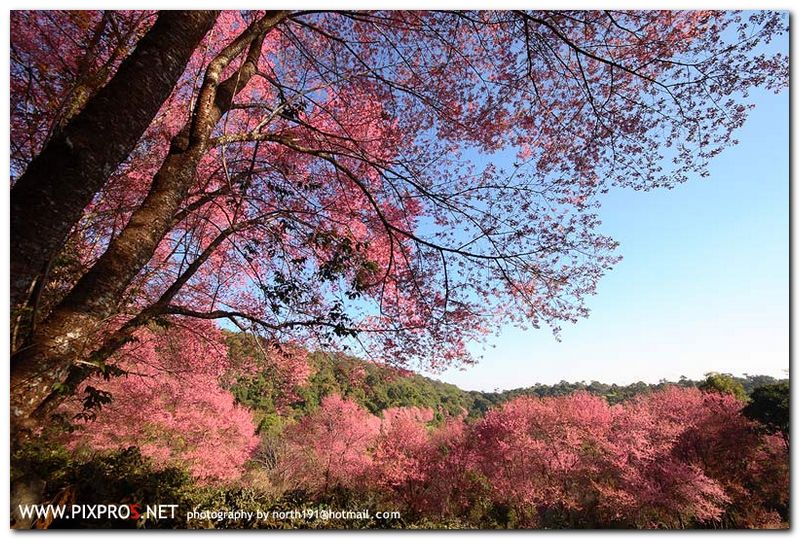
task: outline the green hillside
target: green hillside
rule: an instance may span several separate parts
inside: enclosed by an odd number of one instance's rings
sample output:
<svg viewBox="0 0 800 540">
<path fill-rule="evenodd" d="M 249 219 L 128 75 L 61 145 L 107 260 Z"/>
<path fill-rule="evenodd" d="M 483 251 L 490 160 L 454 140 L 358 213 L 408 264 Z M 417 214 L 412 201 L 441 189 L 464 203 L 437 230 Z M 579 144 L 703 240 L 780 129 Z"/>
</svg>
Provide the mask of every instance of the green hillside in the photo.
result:
<svg viewBox="0 0 800 540">
<path fill-rule="evenodd" d="M 499 392 L 465 391 L 454 385 L 439 381 L 399 368 L 367 361 L 352 356 L 315 351 L 309 354 L 308 359 L 312 372 L 307 382 L 297 392 L 296 399 L 281 411 L 281 418 L 297 418 L 316 408 L 324 396 L 334 393 L 355 401 L 374 414 L 391 407 L 406 406 L 426 407 L 435 410 L 438 417 L 458 415 L 466 411 L 469 418 L 478 418 L 492 407 L 519 396 L 549 397 L 566 395 L 581 390 L 606 398 L 609 403 L 614 404 L 671 384 L 687 387 L 702 386 L 705 382 L 682 377 L 679 381 L 664 381 L 654 384 L 638 382 L 627 385 L 609 384 L 593 381 L 588 383 L 563 381 L 552 385 L 541 384 Z M 268 368 L 257 375 L 240 379 L 231 385 L 231 389 L 238 401 L 261 414 L 261 430 L 277 421 L 278 403 L 283 399 L 279 382 L 280 377 Z M 262 355 L 252 344 L 252 338 L 230 332 L 227 339 L 234 365 L 245 355 Z M 757 387 L 778 382 L 774 377 L 760 375 L 747 375 L 743 377 L 724 375 L 733 384 L 740 385 L 748 395 Z"/>
</svg>

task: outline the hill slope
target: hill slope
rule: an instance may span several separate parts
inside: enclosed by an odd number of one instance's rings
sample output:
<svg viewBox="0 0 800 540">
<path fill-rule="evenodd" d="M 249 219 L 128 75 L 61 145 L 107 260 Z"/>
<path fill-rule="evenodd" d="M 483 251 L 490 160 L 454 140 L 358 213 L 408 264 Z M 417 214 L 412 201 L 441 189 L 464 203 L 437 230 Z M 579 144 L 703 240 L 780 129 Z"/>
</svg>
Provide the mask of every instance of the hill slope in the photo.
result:
<svg viewBox="0 0 800 540">
<path fill-rule="evenodd" d="M 608 384 L 599 382 L 561 382 L 553 385 L 537 384 L 533 386 L 497 392 L 466 391 L 452 384 L 442 382 L 402 369 L 363 360 L 352 356 L 317 351 L 308 354 L 306 361 L 310 370 L 307 380 L 295 390 L 295 396 L 283 407 L 279 406 L 282 400 L 286 401 L 285 386 L 275 382 L 276 373 L 266 370 L 257 376 L 240 379 L 231 389 L 239 402 L 270 417 L 280 409 L 283 417 L 300 417 L 317 408 L 322 398 L 330 394 L 337 394 L 357 402 L 374 415 L 391 407 L 421 407 L 433 409 L 440 418 L 445 415 L 455 416 L 466 411 L 469 418 L 477 418 L 496 405 L 522 395 L 542 397 L 567 395 L 579 390 L 603 397 L 612 405 L 642 394 L 654 391 L 671 384 L 686 387 L 697 387 L 703 382 L 682 378 L 678 381 L 664 381 L 654 384 L 639 382 L 627 385 Z M 233 362 L 237 363 L 246 355 L 260 355 L 244 335 L 231 333 L 227 337 Z M 761 375 L 748 375 L 744 377 L 729 376 L 750 394 L 755 388 L 779 381 L 773 377 Z"/>
</svg>

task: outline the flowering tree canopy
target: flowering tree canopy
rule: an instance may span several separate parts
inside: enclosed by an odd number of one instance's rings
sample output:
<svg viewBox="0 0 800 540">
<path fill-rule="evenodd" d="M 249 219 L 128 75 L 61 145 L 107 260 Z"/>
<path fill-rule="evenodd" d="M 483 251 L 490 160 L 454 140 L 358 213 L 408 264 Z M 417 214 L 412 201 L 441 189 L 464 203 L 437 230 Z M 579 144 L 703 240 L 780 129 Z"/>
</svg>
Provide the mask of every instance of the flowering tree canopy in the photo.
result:
<svg viewBox="0 0 800 540">
<path fill-rule="evenodd" d="M 65 408 L 92 422 L 79 422 L 76 430 L 70 434 L 70 446 L 87 447 L 97 450 L 110 450 L 138 445 L 142 454 L 160 464 L 187 467 L 196 478 L 206 481 L 230 480 L 239 476 L 242 466 L 250 457 L 259 442 L 250 411 L 235 404 L 232 395 L 220 387 L 219 379 L 229 365 L 226 347 L 220 332 L 208 320 L 194 326 L 165 329 L 142 328 L 136 332 L 136 341 L 126 345 L 116 354 L 118 367 L 127 373 L 104 382 L 100 377 L 91 378 L 82 388 L 86 400 L 93 396 L 113 395 L 115 399 L 105 406 L 99 415 L 79 404 L 65 403 Z"/>
<path fill-rule="evenodd" d="M 517 397 L 493 409 L 473 424 L 453 417 L 432 424 L 430 413 L 414 407 L 386 409 L 382 420 L 353 403 L 331 394 L 318 410 L 287 431 L 288 446 L 277 467 L 292 485 L 324 497 L 335 487 L 359 491 L 400 506 L 411 515 L 443 520 L 449 517 L 478 517 L 483 508 L 506 509 L 511 527 L 578 527 L 675 528 L 721 526 L 768 528 L 782 526 L 779 511 L 788 511 L 788 452 L 780 436 L 760 434 L 754 423 L 741 414 L 743 404 L 733 396 L 672 386 L 611 406 L 603 398 L 580 392 L 554 398 Z"/>
<path fill-rule="evenodd" d="M 17 12 L 11 16 L 12 226 L 12 415 L 15 432 L 32 430 L 60 399 L 106 363 L 141 329 L 154 322 L 221 319 L 276 340 L 320 341 L 333 346 L 356 340 L 375 356 L 437 367 L 472 360 L 465 345 L 501 322 L 557 326 L 586 315 L 585 300 L 617 258 L 614 241 L 597 232 L 599 196 L 615 185 L 644 189 L 667 187 L 708 172 L 709 160 L 729 144 L 747 116 L 751 89 L 781 90 L 788 82 L 788 58 L 755 48 L 787 30 L 781 13 L 631 11 L 373 12 Z"/>
</svg>

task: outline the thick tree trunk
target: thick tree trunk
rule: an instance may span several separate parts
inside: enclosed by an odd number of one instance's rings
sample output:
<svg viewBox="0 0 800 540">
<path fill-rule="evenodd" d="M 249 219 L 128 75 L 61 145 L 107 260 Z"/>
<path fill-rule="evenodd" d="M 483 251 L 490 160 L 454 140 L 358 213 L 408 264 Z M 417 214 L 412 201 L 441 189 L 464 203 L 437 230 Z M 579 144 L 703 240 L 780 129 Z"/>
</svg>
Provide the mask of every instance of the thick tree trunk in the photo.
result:
<svg viewBox="0 0 800 540">
<path fill-rule="evenodd" d="M 168 11 L 160 14 L 154 25 L 139 42 L 130 56 L 125 59 L 109 82 L 87 101 L 82 111 L 50 140 L 11 189 L 11 309 L 24 307 L 38 277 L 63 244 L 69 232 L 79 219 L 83 210 L 117 167 L 129 154 L 175 86 L 195 48 L 214 23 L 217 13 L 206 11 Z"/>
<path fill-rule="evenodd" d="M 257 64 L 265 33 L 286 17 L 286 13 L 272 13 L 255 23 L 221 53 L 209 66 L 197 102 L 195 114 L 172 142 L 169 154 L 156 174 L 148 194 L 121 233 L 111 241 L 106 251 L 40 325 L 27 345 L 11 357 L 11 400 L 12 438 L 24 438 L 35 432 L 44 419 L 41 406 L 53 389 L 66 380 L 76 360 L 85 360 L 90 352 L 85 350 L 105 319 L 116 312 L 118 301 L 133 280 L 152 257 L 159 243 L 172 227 L 173 219 L 195 178 L 197 166 L 207 148 L 209 138 L 215 125 L 228 109 L 236 93 L 244 87 L 257 70 Z M 245 50 L 249 50 L 241 67 L 229 78 L 220 83 L 218 78 L 227 65 Z"/>
</svg>

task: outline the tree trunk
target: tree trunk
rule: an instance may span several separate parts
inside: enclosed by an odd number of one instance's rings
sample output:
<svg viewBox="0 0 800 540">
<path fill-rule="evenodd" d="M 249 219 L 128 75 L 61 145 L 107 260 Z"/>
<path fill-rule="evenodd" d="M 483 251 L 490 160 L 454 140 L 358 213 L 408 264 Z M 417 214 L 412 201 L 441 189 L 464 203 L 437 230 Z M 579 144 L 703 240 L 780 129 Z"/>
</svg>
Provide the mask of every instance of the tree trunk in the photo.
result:
<svg viewBox="0 0 800 540">
<path fill-rule="evenodd" d="M 90 343 L 107 318 L 116 312 L 117 303 L 133 280 L 152 257 L 159 243 L 172 227 L 173 219 L 195 178 L 197 165 L 205 152 L 214 126 L 228 109 L 236 93 L 244 87 L 257 70 L 257 64 L 265 33 L 286 17 L 286 12 L 273 12 L 255 23 L 226 48 L 209 66 L 198 98 L 196 112 L 172 142 L 169 153 L 156 174 L 148 194 L 119 235 L 112 240 L 104 253 L 38 327 L 29 342 L 11 357 L 11 416 L 12 440 L 26 438 L 36 431 L 46 419 L 40 406 L 57 386 L 65 382 L 76 360 L 86 360 Z M 247 56 L 238 71 L 219 84 L 218 78 L 227 65 L 247 48 Z"/>
<path fill-rule="evenodd" d="M 108 83 L 86 102 L 85 107 L 61 130 L 50 140 L 11 189 L 11 308 L 16 309 L 25 305 L 37 279 L 63 244 L 69 232 L 80 218 L 82 212 L 109 177 L 129 154 L 175 86 L 195 48 L 214 23 L 217 13 L 209 11 L 167 11 L 161 13 L 152 28 L 145 34 Z"/>
</svg>

